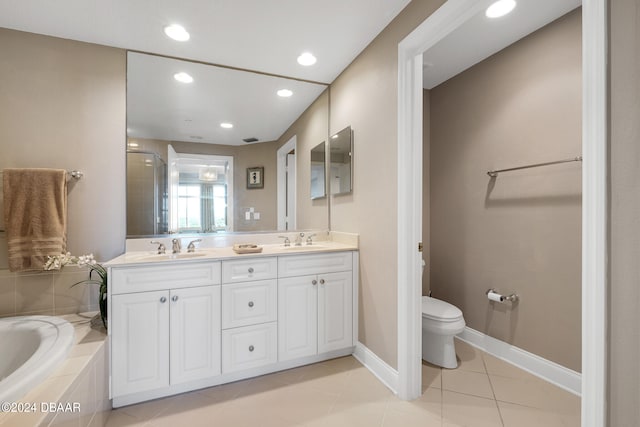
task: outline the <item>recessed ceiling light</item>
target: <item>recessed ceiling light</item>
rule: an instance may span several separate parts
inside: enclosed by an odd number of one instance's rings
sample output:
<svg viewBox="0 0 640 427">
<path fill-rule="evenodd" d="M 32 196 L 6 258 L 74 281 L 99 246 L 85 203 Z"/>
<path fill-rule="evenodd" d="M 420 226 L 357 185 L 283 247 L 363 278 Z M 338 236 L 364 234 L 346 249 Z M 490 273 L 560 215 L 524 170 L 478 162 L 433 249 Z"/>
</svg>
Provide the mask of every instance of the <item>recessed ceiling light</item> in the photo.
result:
<svg viewBox="0 0 640 427">
<path fill-rule="evenodd" d="M 485 15 L 490 18 L 496 18 L 501 17 L 511 12 L 515 8 L 516 4 L 516 0 L 498 0 L 489 6 L 486 10 Z"/>
<path fill-rule="evenodd" d="M 180 25 L 176 24 L 171 24 L 173 25 L 166 26 L 164 29 L 165 34 L 172 39 L 178 41 L 186 41 L 190 39 L 190 35 L 185 29 L 185 28 Z"/>
<path fill-rule="evenodd" d="M 293 93 L 291 90 L 287 89 L 281 89 L 277 91 L 277 95 L 281 97 L 289 97 L 293 95 Z"/>
<path fill-rule="evenodd" d="M 225 122 L 224 122 L 220 124 L 220 127 L 227 129 L 233 128 L 233 124 Z"/>
<path fill-rule="evenodd" d="M 192 83 L 194 78 L 187 73 L 185 72 L 180 72 L 175 74 L 174 73 L 174 78 L 178 81 L 184 83 Z"/>
<path fill-rule="evenodd" d="M 309 66 L 315 64 L 317 60 L 315 56 L 308 52 L 304 52 L 306 53 L 302 53 L 297 59 L 297 62 L 301 65 L 305 66 Z"/>
</svg>

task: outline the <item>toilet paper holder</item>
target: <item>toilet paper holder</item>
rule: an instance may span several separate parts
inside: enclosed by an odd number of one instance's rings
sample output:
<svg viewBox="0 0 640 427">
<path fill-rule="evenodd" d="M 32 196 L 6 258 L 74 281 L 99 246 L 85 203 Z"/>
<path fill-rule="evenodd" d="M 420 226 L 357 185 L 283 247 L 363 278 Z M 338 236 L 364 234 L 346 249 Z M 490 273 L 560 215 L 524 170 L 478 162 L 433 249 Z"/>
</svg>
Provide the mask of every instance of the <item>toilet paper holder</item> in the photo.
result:
<svg viewBox="0 0 640 427">
<path fill-rule="evenodd" d="M 495 289 L 491 288 L 486 291 L 487 298 L 492 301 L 501 302 L 510 302 L 514 303 L 518 301 L 519 300 L 519 296 L 518 295 L 514 293 L 510 295 L 502 295 L 495 291 Z"/>
</svg>

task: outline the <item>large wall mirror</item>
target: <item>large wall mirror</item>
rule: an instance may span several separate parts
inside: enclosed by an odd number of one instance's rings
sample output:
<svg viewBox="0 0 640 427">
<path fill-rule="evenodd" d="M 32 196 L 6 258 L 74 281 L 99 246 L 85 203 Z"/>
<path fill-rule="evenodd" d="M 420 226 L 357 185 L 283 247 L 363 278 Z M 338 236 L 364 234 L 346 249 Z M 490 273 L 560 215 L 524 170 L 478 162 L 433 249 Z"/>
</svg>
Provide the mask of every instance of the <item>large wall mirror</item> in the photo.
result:
<svg viewBox="0 0 640 427">
<path fill-rule="evenodd" d="M 127 64 L 127 236 L 135 237 L 182 233 L 215 233 L 321 229 L 328 229 L 328 199 L 317 196 L 325 189 L 308 185 L 318 175 L 319 167 L 314 167 L 328 134 L 328 85 L 140 53 L 129 52 Z"/>
</svg>

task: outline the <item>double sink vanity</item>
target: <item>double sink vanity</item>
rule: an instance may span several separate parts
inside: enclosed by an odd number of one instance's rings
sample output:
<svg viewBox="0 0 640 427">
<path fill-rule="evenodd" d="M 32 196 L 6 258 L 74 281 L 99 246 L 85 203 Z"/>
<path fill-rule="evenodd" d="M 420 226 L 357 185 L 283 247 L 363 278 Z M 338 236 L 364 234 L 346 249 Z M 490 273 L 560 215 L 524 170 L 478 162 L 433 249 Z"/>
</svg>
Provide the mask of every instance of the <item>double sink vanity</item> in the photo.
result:
<svg viewBox="0 0 640 427">
<path fill-rule="evenodd" d="M 345 355 L 352 353 L 357 339 L 357 305 L 358 261 L 357 242 L 321 241 L 306 245 L 263 244 L 261 253 L 236 254 L 231 247 L 198 248 L 193 252 L 159 254 L 154 251 L 131 251 L 109 262 L 109 318 L 111 398 L 115 407 L 252 377 Z"/>
</svg>

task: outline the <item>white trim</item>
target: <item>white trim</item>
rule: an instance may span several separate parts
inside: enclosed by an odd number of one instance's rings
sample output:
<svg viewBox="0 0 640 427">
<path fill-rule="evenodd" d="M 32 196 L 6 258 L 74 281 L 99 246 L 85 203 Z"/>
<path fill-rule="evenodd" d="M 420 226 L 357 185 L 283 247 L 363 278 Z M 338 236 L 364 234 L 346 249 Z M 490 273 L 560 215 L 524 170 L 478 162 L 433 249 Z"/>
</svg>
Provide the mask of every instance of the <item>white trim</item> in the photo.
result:
<svg viewBox="0 0 640 427">
<path fill-rule="evenodd" d="M 605 0 L 583 0 L 583 185 L 582 250 L 582 426 L 587 427 L 598 427 L 606 425 L 606 358 L 607 344 L 606 339 L 607 211 L 608 207 L 607 180 L 607 5 Z M 463 0 L 449 0 L 402 41 L 398 47 L 398 355 L 399 398 L 410 399 L 420 395 L 420 376 L 416 374 L 420 364 L 421 339 L 420 332 L 419 295 L 415 292 L 420 286 L 420 262 L 414 248 L 420 228 L 416 216 L 415 204 L 419 199 L 411 182 L 421 171 L 421 166 L 410 160 L 416 149 L 422 146 L 422 135 L 416 131 L 416 124 L 422 120 L 420 107 L 415 105 L 416 93 L 422 91 L 422 83 L 416 76 L 416 58 L 471 16 L 486 5 L 487 1 Z"/>
<path fill-rule="evenodd" d="M 547 381 L 576 395 L 580 396 L 582 383 L 581 374 L 577 372 L 515 346 L 489 336 L 468 327 L 466 327 L 464 331 L 457 335 L 458 338 L 498 358 Z"/>
<path fill-rule="evenodd" d="M 352 298 L 353 303 L 352 320 L 352 344 L 355 346 L 359 341 L 359 309 L 358 311 L 359 303 L 359 264 L 360 266 L 359 257 L 359 251 L 353 251 L 352 262 Z"/>
<path fill-rule="evenodd" d="M 277 230 L 286 230 L 287 228 L 285 224 L 286 220 L 285 211 L 286 213 L 286 161 L 288 153 L 297 148 L 297 137 L 295 134 L 293 137 L 277 150 Z"/>
<path fill-rule="evenodd" d="M 353 355 L 356 359 L 370 371 L 374 375 L 388 388 L 395 394 L 397 394 L 398 386 L 398 372 L 381 359 L 363 344 L 361 342 L 357 342 Z"/>
<path fill-rule="evenodd" d="M 422 122 L 422 52 L 435 44 L 485 6 L 489 1 L 465 0 L 449 0 L 411 33 L 398 45 L 398 243 L 397 261 L 398 265 L 398 363 L 399 380 L 398 397 L 406 400 L 415 399 L 421 395 L 421 351 L 422 346 L 421 319 L 421 303 L 422 287 L 421 283 L 422 261 L 422 254 L 417 250 L 418 242 L 422 240 L 422 180 L 414 178 L 422 175 L 422 147 L 423 143 Z"/>
<path fill-rule="evenodd" d="M 583 153 L 582 240 L 582 368 L 583 372 L 582 391 L 582 427 L 598 427 L 607 425 L 606 395 L 607 391 L 607 316 L 607 223 L 608 196 L 607 192 L 608 132 L 607 123 L 608 107 L 607 78 L 607 5 L 605 0 L 583 0 L 583 23 L 582 33 L 583 41 L 583 114 L 582 119 Z"/>
</svg>

